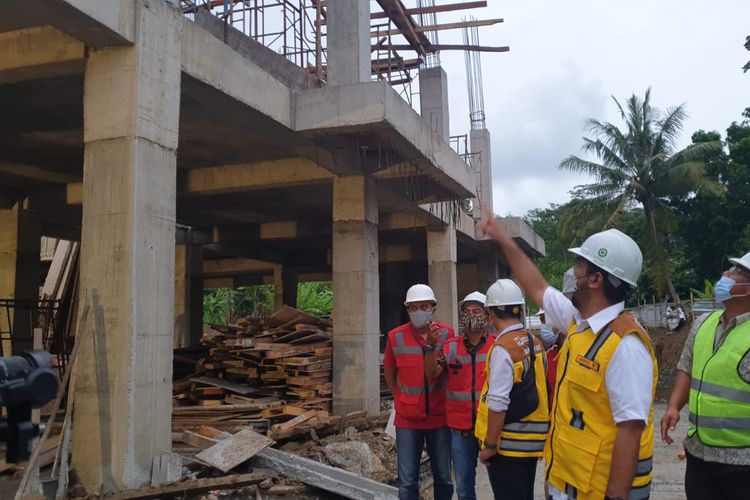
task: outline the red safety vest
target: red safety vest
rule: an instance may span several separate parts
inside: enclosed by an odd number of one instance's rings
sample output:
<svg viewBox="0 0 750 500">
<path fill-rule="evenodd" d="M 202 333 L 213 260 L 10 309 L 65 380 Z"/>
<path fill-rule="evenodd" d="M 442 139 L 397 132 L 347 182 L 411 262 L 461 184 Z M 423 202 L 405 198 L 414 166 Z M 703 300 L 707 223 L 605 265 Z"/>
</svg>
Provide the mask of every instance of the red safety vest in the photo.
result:
<svg viewBox="0 0 750 500">
<path fill-rule="evenodd" d="M 442 349 L 445 355 L 447 375 L 446 410 L 447 424 L 450 428 L 464 431 L 473 429 L 476 418 L 476 412 L 482 388 L 486 380 L 485 369 L 487 354 L 495 340 L 495 335 L 488 335 L 484 344 L 475 354 L 469 354 L 466 348 L 463 337 L 456 337 L 448 340 Z"/>
<path fill-rule="evenodd" d="M 408 419 L 422 419 L 428 416 L 445 415 L 445 395 L 446 377 L 442 375 L 433 380 L 428 380 L 424 371 L 424 356 L 425 350 L 419 342 L 414 337 L 412 324 L 408 323 L 389 332 L 388 338 L 396 364 L 396 385 L 394 393 L 394 401 L 397 414 Z M 454 336 L 454 331 L 449 325 L 437 322 L 442 329 L 437 348 L 441 349 L 444 342 Z"/>
</svg>

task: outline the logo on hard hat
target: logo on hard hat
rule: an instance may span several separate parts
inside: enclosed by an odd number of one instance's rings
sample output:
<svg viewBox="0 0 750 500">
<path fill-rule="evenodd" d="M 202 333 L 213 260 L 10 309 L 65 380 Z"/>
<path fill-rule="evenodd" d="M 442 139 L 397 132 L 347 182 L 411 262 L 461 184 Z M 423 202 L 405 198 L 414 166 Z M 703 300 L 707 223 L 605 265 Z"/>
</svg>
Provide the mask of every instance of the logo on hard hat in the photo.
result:
<svg viewBox="0 0 750 500">
<path fill-rule="evenodd" d="M 600 258 L 606 258 L 607 254 L 608 256 L 608 251 L 606 248 L 602 247 L 598 249 L 597 254 Z"/>
</svg>

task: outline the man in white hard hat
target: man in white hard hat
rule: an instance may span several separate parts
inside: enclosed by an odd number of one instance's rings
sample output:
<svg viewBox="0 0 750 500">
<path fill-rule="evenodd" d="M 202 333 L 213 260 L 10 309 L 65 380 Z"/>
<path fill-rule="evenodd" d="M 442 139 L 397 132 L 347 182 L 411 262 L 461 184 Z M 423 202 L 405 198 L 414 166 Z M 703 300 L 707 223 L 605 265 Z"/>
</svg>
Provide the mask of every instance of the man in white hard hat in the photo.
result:
<svg viewBox="0 0 750 500">
<path fill-rule="evenodd" d="M 646 332 L 630 314 L 624 312 L 624 299 L 637 282 L 642 266 L 642 254 L 637 244 L 625 234 L 613 229 L 594 234 L 585 240 L 582 246 L 568 250 L 577 256 L 574 268 L 575 290 L 571 299 L 549 286 L 535 265 L 505 231 L 500 221 L 488 211 L 476 226 L 498 243 L 521 286 L 534 302 L 545 310 L 548 323 L 569 334 L 560 353 L 552 414 L 552 426 L 545 451 L 547 492 L 551 499 L 646 499 L 650 494 L 653 447 L 653 403 L 658 373 L 652 343 Z"/>
<path fill-rule="evenodd" d="M 476 500 L 475 482 L 477 461 L 480 449 L 480 444 L 473 434 L 480 391 L 484 384 L 485 376 L 485 365 L 487 354 L 494 340 L 494 335 L 488 335 L 488 317 L 485 307 L 486 296 L 480 292 L 476 291 L 467 295 L 459 304 L 464 335 L 450 339 L 444 343 L 442 349 L 428 352 L 425 357 L 425 375 L 430 379 L 436 379 L 444 372 L 447 377 L 447 387 L 445 408 L 448 427 L 451 431 L 451 456 L 457 483 L 456 489 L 459 500 Z M 437 331 L 429 333 L 432 337 Z"/>
<path fill-rule="evenodd" d="M 425 284 L 416 284 L 409 288 L 404 304 L 411 320 L 389 332 L 383 359 L 385 380 L 394 397 L 399 496 L 400 500 L 419 500 L 419 471 L 422 453 L 426 444 L 434 481 L 434 499 L 439 500 L 450 500 L 453 494 L 450 453 L 451 439 L 450 432 L 446 426 L 445 402 L 446 390 L 446 378 L 444 373 L 430 380 L 425 374 L 425 355 L 435 350 L 442 350 L 443 344 L 455 335 L 452 326 L 432 320 L 437 303 L 433 290 Z"/>
<path fill-rule="evenodd" d="M 689 499 L 745 499 L 749 497 L 748 484 L 750 477 L 750 252 L 741 257 L 728 259 L 732 265 L 714 286 L 715 299 L 723 304 L 724 309 L 697 318 L 692 327 L 677 366 L 677 376 L 667 409 L 661 421 L 662 439 L 670 445 L 672 440 L 669 434 L 680 420 L 680 411 L 689 401 L 689 419 L 692 425 L 684 442 L 687 460 L 685 479 L 686 494 Z"/>
<path fill-rule="evenodd" d="M 495 499 L 532 500 L 537 463 L 543 452 L 549 426 L 549 413 L 545 375 L 545 354 L 542 344 L 523 327 L 525 299 L 521 290 L 511 279 L 500 279 L 490 286 L 487 292 L 486 306 L 490 312 L 491 323 L 499 333 L 488 353 L 487 373 L 480 397 L 475 434 L 482 444 L 480 459 L 487 467 L 489 479 Z"/>
</svg>

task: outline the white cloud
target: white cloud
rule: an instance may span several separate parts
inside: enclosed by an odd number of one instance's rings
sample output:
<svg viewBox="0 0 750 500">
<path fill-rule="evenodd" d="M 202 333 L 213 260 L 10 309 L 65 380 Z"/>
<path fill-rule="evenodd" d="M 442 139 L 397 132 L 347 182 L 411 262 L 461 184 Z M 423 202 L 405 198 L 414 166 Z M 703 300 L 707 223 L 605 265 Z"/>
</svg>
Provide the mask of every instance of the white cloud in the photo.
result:
<svg viewBox="0 0 750 500">
<path fill-rule="evenodd" d="M 688 113 L 681 144 L 688 145 L 692 133 L 699 128 L 723 132 L 732 121 L 740 119 L 742 110 L 750 104 L 750 74 L 742 74 L 741 67 L 750 57 L 743 47 L 745 36 L 750 35 L 750 3 L 746 0 L 725 0 L 720 3 L 692 0 L 633 0 L 626 2 L 602 2 L 598 0 L 563 2 L 552 0 L 501 2 L 492 0 L 488 8 L 462 13 L 438 14 L 438 23 L 457 21 L 467 13 L 482 19 L 502 17 L 506 22 L 479 30 L 482 45 L 510 45 L 509 53 L 482 55 L 486 119 L 493 141 L 493 182 L 496 213 L 522 215 L 529 209 L 567 200 L 569 188 L 588 181 L 557 170 L 556 166 L 566 155 L 579 154 L 584 121 L 590 117 L 616 122 L 619 116 L 609 96 L 624 100 L 633 93 L 640 95 L 651 86 L 653 104 L 660 108 L 686 103 Z M 441 58 L 449 77 L 451 134 L 465 134 L 469 129 L 463 53 L 443 51 Z M 440 33 L 440 43 L 462 43 L 460 30 Z"/>
</svg>

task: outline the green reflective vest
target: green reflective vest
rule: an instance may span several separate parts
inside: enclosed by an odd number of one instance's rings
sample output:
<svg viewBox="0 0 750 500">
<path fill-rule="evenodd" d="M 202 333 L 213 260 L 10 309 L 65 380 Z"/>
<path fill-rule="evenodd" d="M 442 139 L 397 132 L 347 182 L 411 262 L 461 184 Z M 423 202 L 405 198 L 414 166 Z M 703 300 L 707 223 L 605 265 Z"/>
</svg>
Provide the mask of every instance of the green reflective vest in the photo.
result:
<svg viewBox="0 0 750 500">
<path fill-rule="evenodd" d="M 741 378 L 738 371 L 740 362 L 750 349 L 750 320 L 733 328 L 714 352 L 714 341 L 717 327 L 723 311 L 716 311 L 709 316 L 698 329 L 695 338 L 692 371 L 692 384 L 689 397 L 689 420 L 692 424 L 687 436 L 697 435 L 701 442 L 708 446 L 719 447 L 750 447 L 750 384 Z"/>
</svg>

